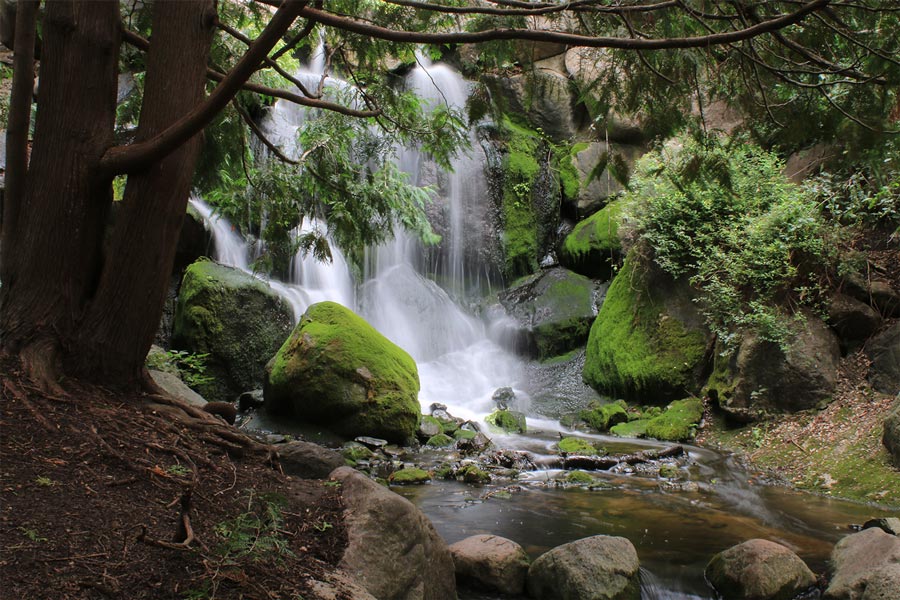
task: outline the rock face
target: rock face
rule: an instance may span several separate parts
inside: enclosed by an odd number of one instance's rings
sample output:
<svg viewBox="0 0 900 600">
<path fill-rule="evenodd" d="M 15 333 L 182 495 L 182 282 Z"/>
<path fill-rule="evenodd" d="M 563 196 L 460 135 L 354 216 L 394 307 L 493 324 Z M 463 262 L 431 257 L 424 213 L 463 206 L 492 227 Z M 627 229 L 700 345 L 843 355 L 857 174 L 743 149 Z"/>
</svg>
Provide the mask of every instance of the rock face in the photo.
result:
<svg viewBox="0 0 900 600">
<path fill-rule="evenodd" d="M 599 535 L 578 540 L 552 549 L 535 560 L 528 572 L 527 587 L 529 596 L 538 600 L 636 600 L 640 598 L 639 574 L 639 561 L 633 545 L 625 538 Z"/>
<path fill-rule="evenodd" d="M 881 317 L 872 307 L 850 296 L 842 294 L 835 294 L 830 299 L 828 307 L 828 322 L 837 333 L 841 340 L 843 346 L 850 347 L 869 337 L 877 330 L 881 323 Z"/>
<path fill-rule="evenodd" d="M 895 600 L 900 597 L 900 564 L 894 564 L 886 565 L 874 571 L 862 597 L 862 600 Z"/>
<path fill-rule="evenodd" d="M 338 433 L 350 437 L 365 435 L 402 443 L 414 436 L 420 415 L 418 402 L 419 380 L 415 362 L 407 353 L 379 333 L 363 319 L 345 307 L 332 302 L 322 302 L 311 306 L 271 362 L 264 392 L 267 409 L 279 414 L 290 414 L 300 419 L 324 425 Z"/>
<path fill-rule="evenodd" d="M 896 570 L 900 564 L 900 539 L 877 528 L 870 528 L 843 538 L 834 548 L 831 557 L 833 576 L 824 596 L 827 600 L 859 600 L 864 598 L 869 586 L 882 580 L 882 569 Z"/>
<path fill-rule="evenodd" d="M 345 524 L 349 543 L 338 566 L 378 600 L 456 600 L 456 591 L 453 562 L 449 550 L 426 517 L 410 502 L 348 467 L 341 467 L 332 473 L 331 478 L 341 483 L 342 495 L 345 506 Z"/>
<path fill-rule="evenodd" d="M 707 579 L 721 596 L 730 600 L 788 600 L 817 583 L 815 575 L 795 553 L 780 544 L 760 539 L 753 539 L 728 549 L 714 556 L 706 568 L 705 575 Z"/>
<path fill-rule="evenodd" d="M 313 443 L 298 440 L 277 446 L 278 453 L 282 469 L 286 475 L 302 478 L 313 479 L 324 479 L 334 470 L 346 464 L 343 456 L 336 451 Z"/>
<path fill-rule="evenodd" d="M 562 268 L 552 268 L 525 278 L 500 294 L 500 301 L 512 317 L 518 322 L 535 354 L 542 359 L 560 355 L 583 345 L 587 339 L 591 324 L 596 316 L 594 305 L 594 284 L 590 279 Z"/>
<path fill-rule="evenodd" d="M 621 252 L 621 243 L 618 237 L 618 227 L 622 204 L 622 201 L 613 201 L 589 217 L 578 223 L 570 234 L 566 236 L 558 252 L 560 264 L 580 274 L 596 279 L 607 280 L 611 279 L 613 266 L 618 262 Z"/>
<path fill-rule="evenodd" d="M 883 444 L 891 455 L 893 464 L 900 469 L 900 399 L 893 404 L 892 408 L 884 422 L 884 429 L 882 439 Z"/>
<path fill-rule="evenodd" d="M 497 592 L 508 595 L 519 595 L 523 593 L 530 562 L 528 556 L 520 545 L 508 539 L 492 535 L 474 535 L 449 546 L 455 567 L 457 581 L 460 585 Z"/>
<path fill-rule="evenodd" d="M 872 362 L 869 377 L 870 382 L 875 389 L 883 393 L 892 394 L 900 393 L 900 321 L 892 325 L 868 341 L 865 347 L 866 352 Z"/>
<path fill-rule="evenodd" d="M 776 344 L 763 341 L 752 335 L 746 335 L 736 352 L 729 357 L 722 357 L 720 352 L 716 351 L 714 368 L 707 387 L 707 392 L 731 418 L 744 422 L 752 421 L 771 411 L 797 411 L 812 408 L 832 396 L 835 386 L 840 351 L 836 336 L 820 319 L 810 314 L 806 316 L 806 324 L 792 339 L 786 353 Z"/>
<path fill-rule="evenodd" d="M 209 354 L 204 375 L 210 376 L 211 382 L 198 386 L 202 395 L 209 401 L 231 401 L 244 391 L 260 387 L 263 380 L 265 364 L 277 350 L 289 333 L 293 320 L 292 308 L 263 282 L 241 271 L 206 260 L 201 260 L 189 266 L 182 281 L 175 314 L 172 344 L 177 349 Z"/>
<path fill-rule="evenodd" d="M 597 211 L 625 189 L 625 185 L 636 161 L 643 152 L 641 147 L 603 142 L 592 142 L 575 148 L 582 148 L 573 154 L 572 162 L 579 176 L 580 185 L 575 205 L 570 207 L 579 218 L 583 218 Z"/>
<path fill-rule="evenodd" d="M 628 398 L 652 398 L 656 400 L 671 400 L 697 393 L 702 382 L 701 378 L 706 362 L 708 334 L 686 283 L 676 282 L 651 266 L 636 265 L 636 260 L 629 256 L 613 281 L 589 334 L 583 378 L 585 382 L 602 393 Z"/>
</svg>

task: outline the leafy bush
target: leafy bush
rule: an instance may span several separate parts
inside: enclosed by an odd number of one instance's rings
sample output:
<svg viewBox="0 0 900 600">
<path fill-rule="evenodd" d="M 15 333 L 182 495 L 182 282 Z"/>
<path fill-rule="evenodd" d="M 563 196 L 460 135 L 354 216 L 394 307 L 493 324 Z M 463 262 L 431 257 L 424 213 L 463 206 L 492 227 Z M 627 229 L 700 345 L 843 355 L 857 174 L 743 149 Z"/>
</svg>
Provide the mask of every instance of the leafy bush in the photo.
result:
<svg viewBox="0 0 900 600">
<path fill-rule="evenodd" d="M 800 318 L 800 307 L 818 308 L 823 300 L 827 279 L 837 264 L 836 227 L 825 219 L 813 193 L 788 181 L 782 174 L 783 164 L 778 157 L 739 138 L 728 142 L 711 136 L 701 139 L 684 139 L 649 154 L 639 162 L 637 176 L 630 191 L 626 222 L 631 229 L 626 238 L 640 250 L 652 252 L 655 262 L 675 277 L 686 277 L 699 292 L 699 300 L 710 327 L 726 344 L 736 341 L 738 332 L 750 329 L 768 341 L 786 344 L 792 320 Z"/>
</svg>

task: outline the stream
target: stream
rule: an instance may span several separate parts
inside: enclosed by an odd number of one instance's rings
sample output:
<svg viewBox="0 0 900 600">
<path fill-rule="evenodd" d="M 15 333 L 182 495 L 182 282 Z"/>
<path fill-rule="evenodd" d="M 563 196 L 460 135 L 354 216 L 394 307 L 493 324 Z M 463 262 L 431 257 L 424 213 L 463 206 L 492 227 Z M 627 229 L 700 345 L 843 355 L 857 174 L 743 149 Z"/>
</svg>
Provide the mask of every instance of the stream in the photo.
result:
<svg viewBox="0 0 900 600">
<path fill-rule="evenodd" d="M 393 489 L 419 506 L 449 544 L 479 533 L 496 534 L 520 543 L 533 558 L 557 545 L 599 533 L 626 537 L 635 545 L 642 564 L 642 598 L 647 599 L 714 598 L 703 577 L 703 568 L 715 553 L 753 537 L 777 541 L 796 551 L 816 573 L 823 573 L 833 543 L 870 518 L 889 514 L 883 510 L 766 485 L 729 455 L 698 447 L 685 446 L 689 458 L 678 479 L 690 485 L 669 485 L 654 472 L 595 472 L 600 484 L 597 488 L 559 487 L 551 480 L 559 472 L 547 468 L 523 472 L 518 479 L 473 486 L 449 480 Z M 445 404 L 451 415 L 479 422 L 495 407 L 491 397 L 497 388 L 508 386 L 516 391 L 516 409 L 527 413 L 529 434 L 512 436 L 491 436 L 496 447 L 530 452 L 538 464 L 551 456 L 551 447 L 565 431 L 556 419 L 600 397 L 580 381 L 583 353 L 559 365 L 544 366 L 516 356 L 508 343 L 509 319 L 497 305 L 474 315 L 460 299 L 473 281 L 478 281 L 484 298 L 492 283 L 485 273 L 472 272 L 465 255 L 471 243 L 460 234 L 484 214 L 476 209 L 487 197 L 480 146 L 474 143 L 472 151 L 457 158 L 455 176 L 441 177 L 437 202 L 443 203 L 447 231 L 437 260 L 424 261 L 422 246 L 401 231 L 391 243 L 367 251 L 364 280 L 355 283 L 345 258 L 333 247 L 335 262 L 325 265 L 303 256 L 296 257 L 291 281 L 265 280 L 291 304 L 297 319 L 313 301 L 332 300 L 352 308 L 417 360 L 421 382 L 420 402 L 425 415 L 432 403 Z M 447 102 L 457 108 L 465 104 L 469 84 L 447 65 L 430 65 L 422 58 L 407 77 L 407 85 L 430 102 Z M 199 198 L 191 200 L 213 234 L 216 259 L 246 271 L 257 249 Z M 308 116 L 279 101 L 263 126 L 294 155 L 300 150 L 290 143 Z M 665 447 L 670 444 L 577 433 L 600 443 L 613 453 Z M 409 148 L 397 150 L 398 162 L 418 183 L 429 171 L 428 158 Z M 297 434 L 307 433 L 287 423 L 270 420 L 264 413 L 254 417 L 254 428 Z M 303 76 L 315 81 L 321 77 L 322 61 L 314 59 Z M 460 594 L 462 598 L 493 598 L 488 596 Z M 344 85 L 329 78 L 330 85 Z"/>
</svg>

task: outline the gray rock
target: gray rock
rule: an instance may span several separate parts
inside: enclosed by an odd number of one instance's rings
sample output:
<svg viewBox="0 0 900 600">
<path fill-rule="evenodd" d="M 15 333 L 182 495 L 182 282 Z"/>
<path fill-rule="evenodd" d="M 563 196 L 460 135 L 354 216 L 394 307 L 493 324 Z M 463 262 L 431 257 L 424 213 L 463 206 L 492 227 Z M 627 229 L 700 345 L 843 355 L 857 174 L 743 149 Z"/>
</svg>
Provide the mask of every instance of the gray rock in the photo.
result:
<svg viewBox="0 0 900 600">
<path fill-rule="evenodd" d="M 862 600 L 895 600 L 900 599 L 900 564 L 894 564 L 886 565 L 874 571 L 867 586 L 862 596 Z"/>
<path fill-rule="evenodd" d="M 884 422 L 882 441 L 891 456 L 893 464 L 900 469 L 900 398 L 893 405 Z"/>
<path fill-rule="evenodd" d="M 483 534 L 469 537 L 454 544 L 449 547 L 454 562 L 458 584 L 480 589 L 494 591 L 508 595 L 519 595 L 523 593 L 530 562 L 528 556 L 520 545 L 508 539 L 497 536 Z"/>
<path fill-rule="evenodd" d="M 325 581 L 311 581 L 310 586 L 314 594 L 315 600 L 345 600 L 350 597 L 353 600 L 379 600 L 338 570 L 329 574 L 325 577 Z"/>
<path fill-rule="evenodd" d="M 895 394 L 900 393 L 900 321 L 891 325 L 868 341 L 865 346 L 865 351 L 871 361 L 871 366 L 868 378 L 873 387 L 880 392 L 888 394 Z"/>
<path fill-rule="evenodd" d="M 624 538 L 598 535 L 578 540 L 555 548 L 537 558 L 530 567 L 527 580 L 527 588 L 529 596 L 538 600 L 636 600 L 640 598 L 639 565 L 637 554 L 631 542 Z"/>
<path fill-rule="evenodd" d="M 300 441 L 293 441 L 278 447 L 278 451 L 281 466 L 285 474 L 296 477 L 308 479 L 322 479 L 327 477 L 332 471 L 346 464 L 342 455 L 335 451 L 310 442 Z"/>
<path fill-rule="evenodd" d="M 900 518 L 894 517 L 882 518 L 872 519 L 863 524 L 862 529 L 878 528 L 892 535 L 900 535 Z M 898 408 L 900 408 L 900 404 L 898 404 Z"/>
<path fill-rule="evenodd" d="M 331 474 L 332 479 L 340 482 L 345 509 L 345 524 L 348 542 L 338 567 L 379 600 L 456 600 L 456 589 L 453 563 L 449 550 L 430 522 L 412 503 L 349 467 L 341 467 Z"/>
<path fill-rule="evenodd" d="M 642 148 L 636 146 L 603 142 L 591 142 L 587 147 L 573 156 L 573 164 L 578 171 L 581 184 L 574 209 L 579 218 L 584 218 L 594 213 L 625 189 L 626 178 L 633 168 L 634 164 L 643 152 Z"/>
<path fill-rule="evenodd" d="M 514 404 L 516 397 L 515 393 L 511 387 L 504 387 L 496 389 L 492 396 L 492 400 L 495 404 L 497 409 L 502 410 L 508 410 L 510 406 Z"/>
<path fill-rule="evenodd" d="M 518 323 L 532 353 L 541 359 L 558 356 L 582 346 L 587 340 L 591 325 L 596 315 L 596 308 L 594 304 L 594 283 L 588 278 L 563 268 L 558 267 L 539 272 L 500 294 L 499 299 L 508 312 Z"/>
<path fill-rule="evenodd" d="M 477 433 L 472 439 L 459 439 L 456 444 L 456 448 L 461 452 L 465 454 L 481 453 L 492 446 L 492 441 L 482 433 Z"/>
<path fill-rule="evenodd" d="M 843 294 L 836 294 L 831 297 L 828 306 L 828 323 L 838 334 L 845 345 L 867 339 L 877 330 L 881 323 L 881 316 L 870 306 L 850 296 Z"/>
<path fill-rule="evenodd" d="M 811 587 L 817 582 L 815 576 L 805 563 L 792 551 L 777 543 L 760 539 L 753 539 L 716 554 L 706 567 L 705 575 L 719 595 L 730 600 L 788 600 Z"/>
<path fill-rule="evenodd" d="M 148 371 L 155 384 L 172 396 L 192 406 L 201 408 L 208 403 L 202 396 L 190 388 L 175 374 L 167 372 L 150 369 Z"/>
<path fill-rule="evenodd" d="M 879 580 L 880 570 L 884 567 L 900 564 L 900 539 L 877 528 L 872 528 L 844 537 L 833 549 L 831 557 L 833 576 L 824 596 L 828 600 L 860 600 L 869 585 Z"/>
<path fill-rule="evenodd" d="M 246 391 L 241 394 L 238 399 L 238 407 L 240 411 L 245 412 L 252 409 L 261 408 L 264 403 L 264 396 L 263 392 L 260 388 L 259 390 Z"/>
<path fill-rule="evenodd" d="M 847 292 L 858 300 L 871 305 L 878 312 L 886 317 L 900 317 L 900 293 L 893 289 L 889 282 L 876 276 L 872 277 L 861 273 L 854 273 L 847 277 L 845 283 Z"/>
<path fill-rule="evenodd" d="M 717 401 L 721 409 L 734 419 L 745 422 L 753 421 L 767 412 L 778 411 L 792 412 L 812 408 L 832 397 L 835 388 L 840 350 L 836 335 L 817 317 L 807 313 L 805 324 L 790 341 L 786 353 L 776 344 L 764 341 L 751 334 L 746 334 L 736 353 L 723 357 L 718 347 L 715 356 L 714 372 L 707 385 L 707 393 Z"/>
</svg>

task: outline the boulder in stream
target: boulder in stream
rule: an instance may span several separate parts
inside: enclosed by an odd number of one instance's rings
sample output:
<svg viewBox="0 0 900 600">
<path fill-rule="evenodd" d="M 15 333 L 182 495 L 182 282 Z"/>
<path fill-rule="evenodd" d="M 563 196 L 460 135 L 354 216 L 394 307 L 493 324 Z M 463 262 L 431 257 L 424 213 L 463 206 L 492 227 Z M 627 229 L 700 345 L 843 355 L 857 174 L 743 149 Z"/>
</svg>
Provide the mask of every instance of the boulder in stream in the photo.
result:
<svg viewBox="0 0 900 600">
<path fill-rule="evenodd" d="M 823 597 L 829 600 L 861 600 L 866 592 L 868 587 L 882 579 L 882 569 L 895 570 L 900 564 L 900 537 L 886 533 L 879 528 L 870 528 L 845 537 L 834 548 L 831 555 L 832 577 Z M 888 596 L 895 598 L 900 596 Z"/>
<path fill-rule="evenodd" d="M 527 580 L 527 588 L 529 596 L 538 600 L 636 600 L 640 599 L 639 570 L 640 566 L 635 548 L 628 539 L 620 537 L 598 535 L 571 542 L 555 548 L 537 558 L 530 567 Z"/>
<path fill-rule="evenodd" d="M 462 586 L 497 592 L 507 595 L 521 595 L 524 589 L 530 561 L 523 548 L 518 544 L 508 539 L 493 535 L 483 534 L 471 536 L 453 544 L 449 547 L 455 566 L 457 582 Z"/>
<path fill-rule="evenodd" d="M 456 600 L 456 588 L 453 562 L 449 549 L 430 522 L 412 503 L 349 467 L 342 467 L 331 473 L 331 479 L 340 482 L 345 511 L 345 524 L 348 542 L 338 567 L 379 600 Z"/>
<path fill-rule="evenodd" d="M 185 272 L 178 297 L 174 321 L 172 347 L 189 352 L 207 354 L 203 373 L 205 381 L 194 387 L 209 401 L 233 401 L 241 392 L 259 387 L 264 378 L 265 365 L 289 334 L 293 319 L 292 308 L 264 282 L 242 271 L 207 260 L 201 260 L 190 265 Z"/>
<path fill-rule="evenodd" d="M 705 576 L 720 596 L 729 600 L 789 600 L 815 585 L 816 577 L 805 563 L 794 552 L 780 544 L 762 539 L 752 539 L 728 549 L 715 555 L 706 567 Z"/>
<path fill-rule="evenodd" d="M 334 302 L 322 302 L 310 306 L 289 338 L 271 361 L 265 389 L 266 408 L 277 414 L 288 414 L 304 420 L 326 426 L 337 433 L 351 437 L 361 435 L 380 437 L 393 442 L 403 443 L 414 437 L 420 416 L 418 400 L 419 382 L 417 367 L 409 355 L 378 332 L 363 319 L 348 309 Z"/>
</svg>

